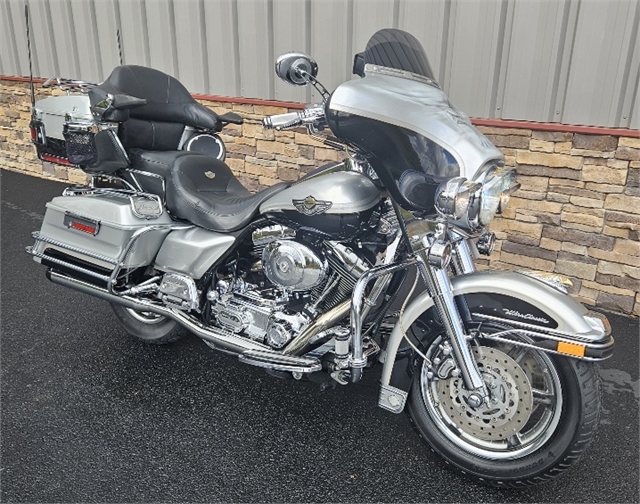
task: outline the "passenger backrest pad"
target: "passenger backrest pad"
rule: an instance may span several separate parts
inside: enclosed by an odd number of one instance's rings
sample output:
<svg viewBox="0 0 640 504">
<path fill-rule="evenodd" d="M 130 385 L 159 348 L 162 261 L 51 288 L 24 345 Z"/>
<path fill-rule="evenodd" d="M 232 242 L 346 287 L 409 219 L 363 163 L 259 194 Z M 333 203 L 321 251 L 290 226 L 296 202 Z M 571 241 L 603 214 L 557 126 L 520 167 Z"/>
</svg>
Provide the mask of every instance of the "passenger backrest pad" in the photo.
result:
<svg viewBox="0 0 640 504">
<path fill-rule="evenodd" d="M 214 112 L 197 102 L 178 80 L 160 71 L 150 68 L 133 65 L 123 65 L 115 68 L 107 79 L 97 87 L 96 92 L 89 92 L 90 99 L 95 100 L 106 94 L 123 94 L 147 100 L 147 104 L 130 110 L 129 119 L 121 123 L 120 137 L 126 149 L 139 148 L 151 150 L 176 150 L 185 126 L 212 131 L 219 131 L 222 125 Z"/>
<path fill-rule="evenodd" d="M 154 121 L 148 121 L 131 118 L 120 125 L 119 133 L 119 137 L 126 150 L 137 148 L 146 150 L 165 151 L 177 150 L 181 138 L 184 130 L 184 125 L 179 123 Z"/>
</svg>

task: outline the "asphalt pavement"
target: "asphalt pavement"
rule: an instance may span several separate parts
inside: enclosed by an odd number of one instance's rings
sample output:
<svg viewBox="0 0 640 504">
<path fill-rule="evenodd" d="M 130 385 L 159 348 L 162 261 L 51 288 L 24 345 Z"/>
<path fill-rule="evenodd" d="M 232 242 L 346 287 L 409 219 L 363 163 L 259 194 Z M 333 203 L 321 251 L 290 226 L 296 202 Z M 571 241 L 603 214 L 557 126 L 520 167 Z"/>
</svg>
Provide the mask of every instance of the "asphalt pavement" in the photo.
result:
<svg viewBox="0 0 640 504">
<path fill-rule="evenodd" d="M 167 347 L 148 346 L 133 339 L 120 327 L 106 302 L 54 285 L 45 279 L 44 269 L 23 252 L 32 242 L 30 232 L 40 228 L 45 202 L 61 192 L 65 185 L 1 170 L 0 175 L 1 207 L 1 358 L 1 421 L 0 502 L 562 502 L 639 502 L 639 320 L 608 313 L 617 341 L 614 357 L 601 365 L 603 412 L 596 440 L 583 458 L 560 478 L 541 486 L 518 491 L 492 489 L 471 482 L 449 470 L 444 462 L 422 445 L 404 415 L 394 415 L 377 407 L 379 369 L 368 373 L 359 385 L 321 392 L 318 385 L 279 380 L 210 349 L 193 335 Z"/>
</svg>

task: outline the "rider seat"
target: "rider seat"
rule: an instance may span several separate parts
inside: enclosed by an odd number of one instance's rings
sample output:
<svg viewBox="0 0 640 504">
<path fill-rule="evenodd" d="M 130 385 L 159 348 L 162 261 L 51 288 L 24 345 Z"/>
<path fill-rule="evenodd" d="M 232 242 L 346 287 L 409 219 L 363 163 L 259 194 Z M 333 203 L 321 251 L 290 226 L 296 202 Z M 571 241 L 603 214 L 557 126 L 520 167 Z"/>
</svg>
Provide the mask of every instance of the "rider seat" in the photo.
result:
<svg viewBox="0 0 640 504">
<path fill-rule="evenodd" d="M 121 123 L 118 135 L 129 156 L 131 172 L 144 191 L 165 197 L 166 207 L 174 216 L 213 231 L 227 232 L 241 229 L 250 223 L 262 202 L 277 192 L 285 188 L 287 184 L 278 184 L 252 195 L 237 179 L 226 164 L 212 157 L 193 152 L 178 150 L 186 126 L 212 132 L 220 131 L 225 123 L 232 122 L 237 124 L 243 121 L 240 117 L 231 113 L 220 116 L 196 101 L 185 87 L 176 79 L 160 71 L 135 65 L 118 66 L 105 81 L 90 92 L 91 103 L 97 103 L 107 95 L 121 93 L 146 100 L 147 104 L 132 109 L 121 119 L 111 119 Z"/>
<path fill-rule="evenodd" d="M 138 149 L 133 149 L 129 152 L 133 170 L 153 174 L 160 177 L 138 175 L 137 180 L 145 191 L 157 194 L 165 194 L 167 208 L 175 216 L 189 221 L 199 226 L 213 231 L 226 232 L 242 229 L 250 223 L 262 202 L 289 185 L 285 183 L 279 183 L 256 194 L 251 194 L 238 180 L 224 162 L 202 154 L 180 151 L 149 151 Z"/>
</svg>

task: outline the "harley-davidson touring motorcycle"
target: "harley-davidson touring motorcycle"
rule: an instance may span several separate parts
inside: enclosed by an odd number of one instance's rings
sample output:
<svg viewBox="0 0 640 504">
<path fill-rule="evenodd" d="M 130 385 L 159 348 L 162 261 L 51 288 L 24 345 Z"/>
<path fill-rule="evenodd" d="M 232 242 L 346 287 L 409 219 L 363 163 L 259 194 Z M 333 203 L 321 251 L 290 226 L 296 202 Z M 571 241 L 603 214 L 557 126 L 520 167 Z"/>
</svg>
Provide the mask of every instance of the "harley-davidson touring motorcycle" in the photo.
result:
<svg viewBox="0 0 640 504">
<path fill-rule="evenodd" d="M 170 343 L 190 331 L 210 346 L 277 377 L 318 382 L 323 386 L 354 385 L 374 366 L 381 367 L 378 406 L 396 414 L 407 411 L 419 435 L 442 457 L 469 477 L 497 486 L 521 486 L 543 482 L 561 473 L 580 457 L 594 436 L 600 409 L 599 383 L 594 362 L 610 357 L 614 345 L 605 316 L 587 310 L 567 294 L 566 278 L 539 272 L 476 271 L 475 258 L 492 253 L 495 237 L 486 227 L 504 209 L 517 186 L 515 169 L 504 166 L 503 156 L 448 99 L 437 83 L 421 44 L 408 33 L 390 29 L 377 32 L 354 60 L 355 77 L 329 93 L 317 79 L 317 64 L 305 54 L 289 53 L 277 58 L 276 74 L 291 85 L 314 85 L 324 100 L 297 112 L 265 117 L 263 126 L 277 130 L 305 127 L 312 136 L 349 154 L 344 162 L 328 164 L 291 183 L 280 183 L 254 194 L 245 189 L 224 162 L 224 147 L 217 133 L 227 124 L 243 121 L 237 114 L 218 115 L 196 102 L 177 80 L 154 69 L 121 65 L 99 86 L 59 79 L 53 82 L 71 91 L 68 96 L 48 98 L 34 104 L 31 134 L 41 159 L 80 166 L 92 178 L 88 186 L 72 186 L 48 203 L 44 223 L 28 253 L 45 268 L 51 282 L 109 301 L 120 324 L 135 337 L 154 344 Z"/>
</svg>

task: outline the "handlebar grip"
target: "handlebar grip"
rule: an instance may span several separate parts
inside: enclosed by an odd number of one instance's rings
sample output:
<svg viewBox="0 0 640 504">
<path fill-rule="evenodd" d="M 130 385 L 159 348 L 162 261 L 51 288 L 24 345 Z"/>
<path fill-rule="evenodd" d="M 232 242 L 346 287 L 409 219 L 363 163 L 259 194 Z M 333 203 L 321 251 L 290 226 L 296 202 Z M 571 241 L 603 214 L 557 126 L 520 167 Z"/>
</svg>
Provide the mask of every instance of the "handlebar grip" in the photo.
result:
<svg viewBox="0 0 640 504">
<path fill-rule="evenodd" d="M 263 118 L 262 122 L 265 129 L 274 129 L 279 130 L 298 126 L 302 124 L 302 118 L 300 112 L 293 112 L 291 113 L 279 114 L 271 116 L 267 116 Z"/>
</svg>

